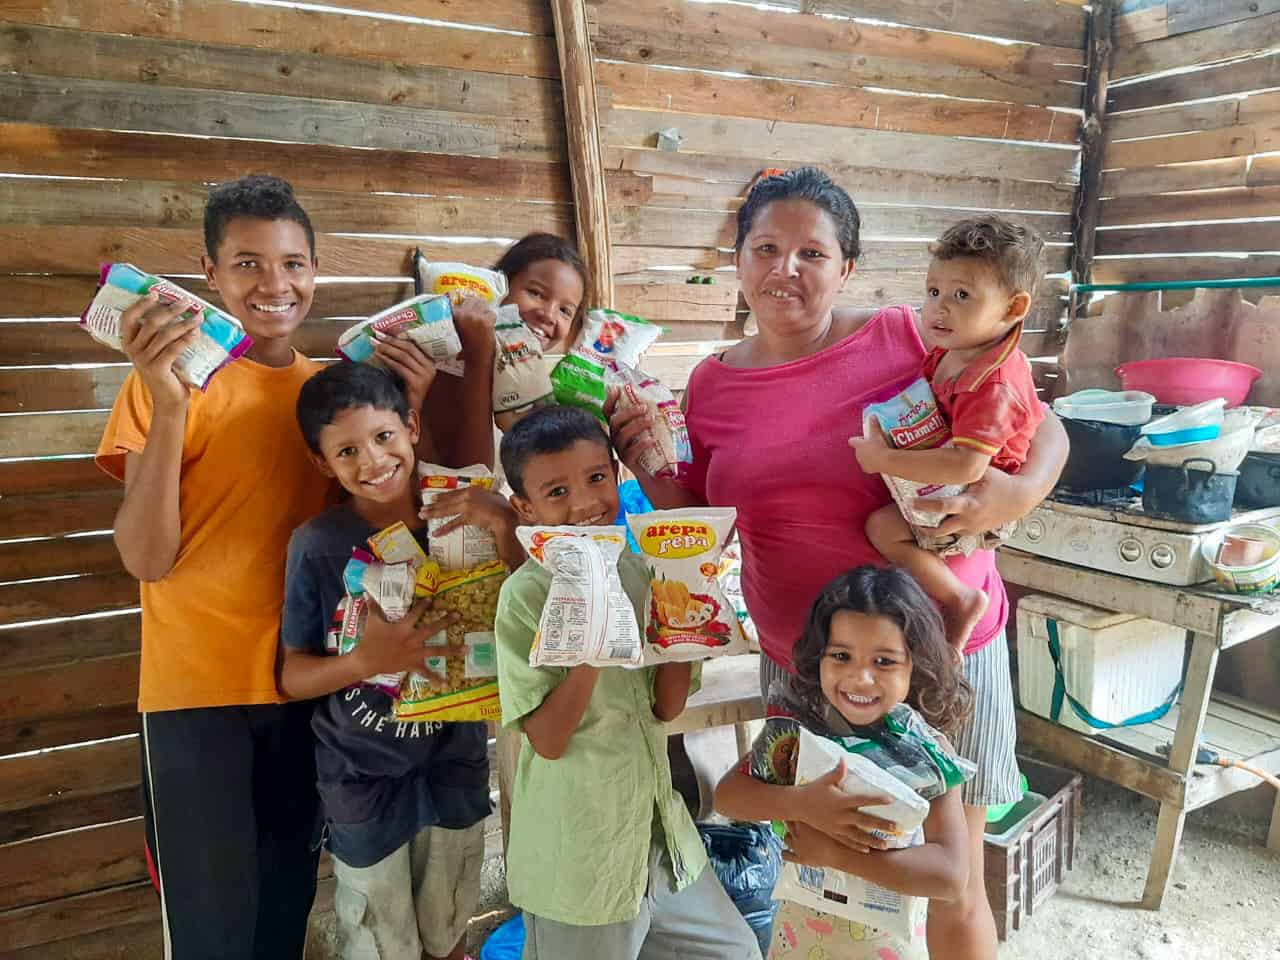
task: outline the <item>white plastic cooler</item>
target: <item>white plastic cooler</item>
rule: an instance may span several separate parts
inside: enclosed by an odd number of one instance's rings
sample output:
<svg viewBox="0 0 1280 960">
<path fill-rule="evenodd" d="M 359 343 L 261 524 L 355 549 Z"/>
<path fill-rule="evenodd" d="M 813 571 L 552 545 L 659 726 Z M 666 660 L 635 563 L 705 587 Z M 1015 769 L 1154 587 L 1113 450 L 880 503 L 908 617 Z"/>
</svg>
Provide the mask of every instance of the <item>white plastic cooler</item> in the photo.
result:
<svg viewBox="0 0 1280 960">
<path fill-rule="evenodd" d="M 1020 702 L 1025 709 L 1090 736 L 1132 720 L 1154 720 L 1174 697 L 1181 680 L 1185 632 L 1179 628 L 1129 614 L 1114 613 L 1049 596 L 1031 595 L 1020 600 L 1017 611 L 1017 652 Z M 1059 676 L 1051 650 L 1050 636 L 1056 637 L 1062 683 L 1060 696 L 1054 698 Z M 1087 714 L 1103 726 L 1097 728 L 1081 715 Z"/>
</svg>

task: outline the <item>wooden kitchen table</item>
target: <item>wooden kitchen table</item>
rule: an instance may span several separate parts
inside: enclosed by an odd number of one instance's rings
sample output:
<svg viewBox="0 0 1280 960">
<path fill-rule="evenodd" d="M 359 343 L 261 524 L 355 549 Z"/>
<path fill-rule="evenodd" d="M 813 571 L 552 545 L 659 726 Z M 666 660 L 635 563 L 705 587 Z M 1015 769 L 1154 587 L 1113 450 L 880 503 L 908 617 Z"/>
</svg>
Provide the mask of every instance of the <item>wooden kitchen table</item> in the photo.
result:
<svg viewBox="0 0 1280 960">
<path fill-rule="evenodd" d="M 1220 651 L 1249 641 L 1280 644 L 1280 593 L 1249 596 L 1219 592 L 1211 586 L 1179 587 L 1139 580 L 1039 557 L 1005 547 L 998 551 L 998 569 L 1005 582 L 1113 611 L 1128 613 L 1185 628 L 1190 634 L 1191 643 L 1180 702 L 1155 723 L 1106 730 L 1096 736 L 1087 736 L 1020 709 L 1018 713 L 1018 739 L 1059 756 L 1072 766 L 1159 801 L 1160 811 L 1142 907 L 1158 910 L 1168 888 L 1187 813 L 1236 792 L 1256 786 L 1259 778 L 1239 769 L 1197 762 L 1198 747 L 1213 749 L 1224 759 L 1234 759 L 1272 773 L 1280 772 L 1280 714 L 1225 695 L 1210 696 Z M 1277 796 L 1270 824 L 1268 848 L 1280 851 L 1280 800 Z"/>
</svg>

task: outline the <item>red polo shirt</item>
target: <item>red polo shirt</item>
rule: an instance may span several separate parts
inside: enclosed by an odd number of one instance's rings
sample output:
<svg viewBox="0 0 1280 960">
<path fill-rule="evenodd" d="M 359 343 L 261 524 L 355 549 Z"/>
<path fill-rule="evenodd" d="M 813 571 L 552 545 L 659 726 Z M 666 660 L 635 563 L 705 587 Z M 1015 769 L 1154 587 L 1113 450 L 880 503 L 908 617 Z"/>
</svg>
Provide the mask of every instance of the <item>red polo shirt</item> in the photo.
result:
<svg viewBox="0 0 1280 960">
<path fill-rule="evenodd" d="M 937 402 L 951 428 L 953 443 L 992 456 L 992 465 L 1008 473 L 1016 473 L 1025 461 L 1032 438 L 1045 416 L 1037 394 L 1028 360 L 1018 347 L 1022 330 L 1019 322 L 1004 339 L 970 363 L 954 379 L 944 380 L 937 377 L 938 365 L 947 352 L 941 349 L 933 349 L 925 359 L 923 373 L 929 380 Z"/>
</svg>

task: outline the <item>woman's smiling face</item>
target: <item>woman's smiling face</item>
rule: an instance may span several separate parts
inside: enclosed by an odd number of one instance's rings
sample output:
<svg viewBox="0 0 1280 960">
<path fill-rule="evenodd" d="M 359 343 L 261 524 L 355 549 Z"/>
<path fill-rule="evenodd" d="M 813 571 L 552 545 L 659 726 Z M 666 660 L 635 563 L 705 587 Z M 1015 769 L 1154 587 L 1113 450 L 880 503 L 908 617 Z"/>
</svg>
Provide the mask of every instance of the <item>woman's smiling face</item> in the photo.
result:
<svg viewBox="0 0 1280 960">
<path fill-rule="evenodd" d="M 807 200 L 795 199 L 774 201 L 759 211 L 735 259 L 743 294 L 761 330 L 776 335 L 802 335 L 816 331 L 827 321 L 834 300 L 853 270 L 853 262 L 843 257 L 835 221 L 825 209 Z"/>
</svg>

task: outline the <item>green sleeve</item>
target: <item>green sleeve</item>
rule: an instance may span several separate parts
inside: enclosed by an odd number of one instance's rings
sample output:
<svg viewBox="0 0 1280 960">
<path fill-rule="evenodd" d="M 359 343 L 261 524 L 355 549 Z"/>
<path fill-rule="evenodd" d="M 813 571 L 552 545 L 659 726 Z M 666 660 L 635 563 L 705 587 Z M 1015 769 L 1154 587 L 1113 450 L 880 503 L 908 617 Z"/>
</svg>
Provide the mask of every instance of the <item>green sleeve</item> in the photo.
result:
<svg viewBox="0 0 1280 960">
<path fill-rule="evenodd" d="M 504 583 L 499 597 L 495 620 L 499 693 L 503 726 L 522 730 L 524 717 L 536 709 L 565 676 L 567 669 L 560 667 L 531 667 L 529 657 L 548 590 L 549 578 L 536 576 L 538 572 L 527 570 L 527 563 Z"/>
</svg>

